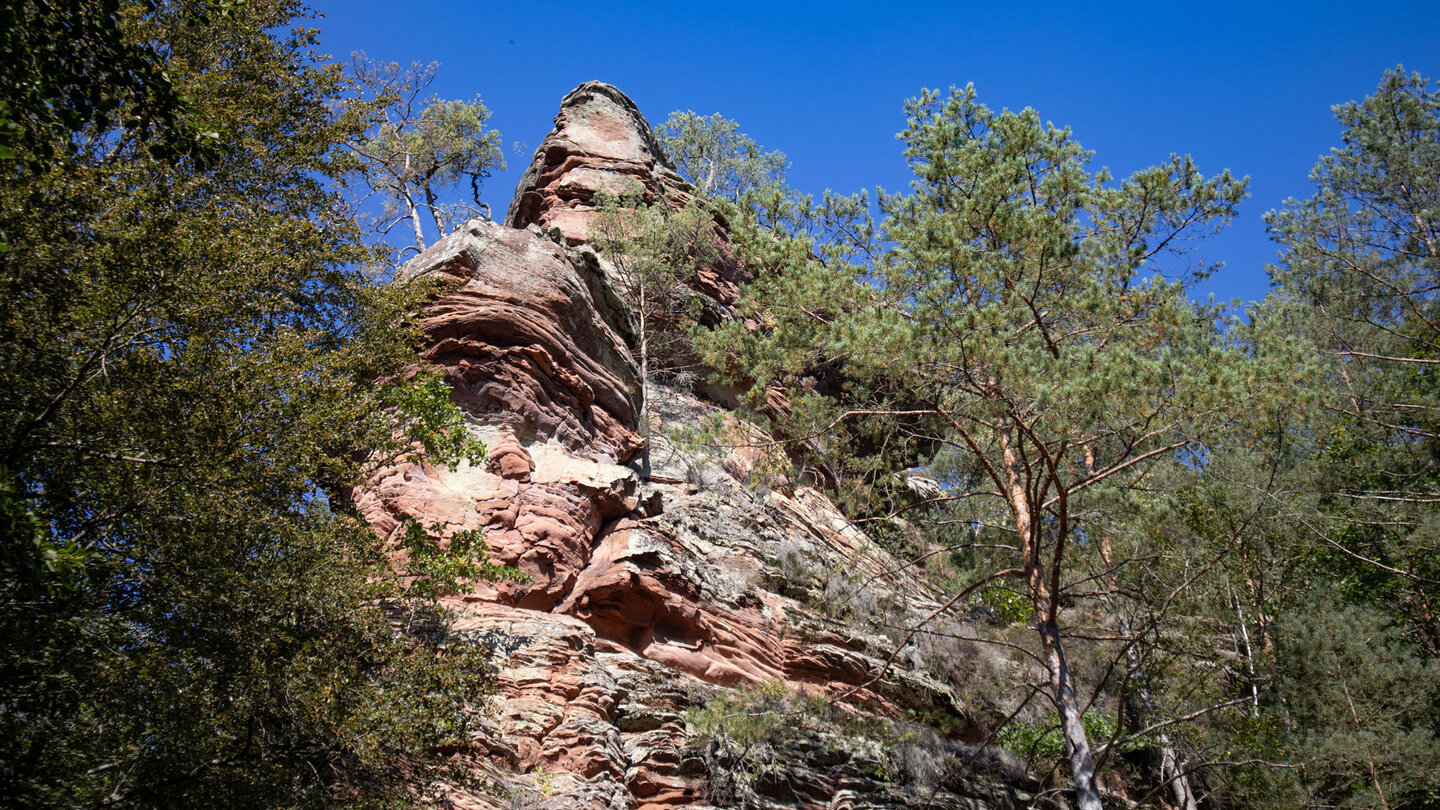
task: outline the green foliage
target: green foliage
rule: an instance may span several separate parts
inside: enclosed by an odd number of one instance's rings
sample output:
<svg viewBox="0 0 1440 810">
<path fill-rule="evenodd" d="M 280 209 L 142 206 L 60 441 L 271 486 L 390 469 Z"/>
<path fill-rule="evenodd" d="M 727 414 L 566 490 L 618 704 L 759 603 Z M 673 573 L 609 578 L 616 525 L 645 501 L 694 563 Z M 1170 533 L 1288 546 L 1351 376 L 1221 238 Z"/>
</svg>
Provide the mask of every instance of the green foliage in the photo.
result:
<svg viewBox="0 0 1440 810">
<path fill-rule="evenodd" d="M 1308 200 L 1291 200 L 1267 217 L 1272 233 L 1284 248 L 1280 265 L 1270 268 L 1277 290 L 1267 304 L 1273 328 L 1311 343 L 1322 363 L 1315 384 L 1320 407 L 1306 426 L 1319 443 L 1315 468 L 1317 555 L 1354 600 L 1401 608 L 1430 655 L 1440 655 L 1440 625 L 1434 581 L 1440 580 L 1440 557 L 1433 504 L 1440 491 L 1440 468 L 1437 463 L 1440 393 L 1434 372 L 1440 360 L 1440 287 L 1440 95 L 1430 80 L 1398 68 L 1386 73 L 1373 96 L 1333 108 L 1343 130 L 1341 147 L 1322 157 L 1312 173 L 1317 192 Z"/>
<path fill-rule="evenodd" d="M 1020 754 L 1033 761 L 1060 764 L 1066 756 L 1065 738 L 1060 728 L 1053 722 L 1036 721 L 1032 722 L 1012 722 L 996 733 L 996 741 L 1003 747 Z M 1117 721 L 1115 717 L 1095 711 L 1084 712 L 1082 721 L 1088 737 L 1096 741 L 1106 741 L 1117 737 Z M 1122 753 L 1131 753 L 1149 748 L 1153 743 L 1142 739 L 1128 741 L 1118 746 L 1117 750 Z"/>
<path fill-rule="evenodd" d="M 1155 560 L 1124 567 L 1116 582 L 1137 605 L 1166 604 L 1170 615 L 1147 650 L 1148 686 L 1161 704 L 1198 706 L 1239 698 L 1245 702 L 1190 728 L 1186 740 L 1213 759 L 1252 764 L 1215 768 L 1203 778 L 1219 801 L 1247 807 L 1434 807 L 1431 766 L 1438 713 L 1434 697 L 1436 548 L 1433 347 L 1435 255 L 1432 249 L 1439 106 L 1431 82 L 1398 70 L 1387 73 L 1373 97 L 1334 108 L 1344 128 L 1342 145 L 1321 158 L 1313 174 L 1317 193 L 1267 217 L 1283 252 L 1273 293 L 1235 333 L 1263 371 L 1266 385 L 1225 429 L 1206 440 L 1204 463 L 1154 468 L 1149 475 L 1149 509 L 1136 512 L 1110 503 L 1114 541 L 1127 557 L 1144 548 Z"/>
<path fill-rule="evenodd" d="M 439 63 L 413 63 L 408 67 L 368 59 L 363 52 L 354 55 L 353 72 L 356 81 L 378 105 L 377 118 L 370 127 L 347 144 L 351 157 L 350 180 L 382 198 L 383 209 L 374 226 L 382 235 L 401 222 L 410 222 L 418 251 L 427 245 L 420 212 L 428 212 L 436 230 L 436 239 L 445 237 L 457 223 L 489 209 L 480 201 L 480 184 L 494 169 L 505 169 L 499 132 L 485 126 L 491 114 L 478 95 L 471 101 L 441 100 L 432 96 L 422 102 L 421 95 L 435 79 Z M 469 202 L 454 203 L 442 201 L 444 191 L 466 182 L 470 189 Z"/>
<path fill-rule="evenodd" d="M 744 685 L 725 692 L 701 706 L 693 707 L 687 711 L 687 723 L 701 745 L 714 737 L 722 737 L 744 749 L 761 743 L 790 741 L 821 731 L 833 732 L 860 741 L 893 741 L 896 737 L 895 725 L 886 719 L 837 705 L 823 694 L 814 694 L 793 690 L 782 681 L 776 680 Z"/>
<path fill-rule="evenodd" d="M 434 524 L 427 529 L 412 520 L 406 522 L 401 533 L 401 545 L 408 557 L 406 571 L 409 577 L 404 593 L 405 597 L 432 602 L 443 596 L 459 592 L 466 586 L 480 581 L 495 582 L 506 580 L 529 583 L 530 577 L 519 569 L 491 564 L 484 533 L 476 530 L 460 531 L 442 539 L 445 529 L 444 524 Z"/>
<path fill-rule="evenodd" d="M 602 194 L 594 201 L 599 213 L 589 226 L 590 244 L 616 269 L 615 281 L 631 303 L 630 310 L 636 324 L 632 338 L 640 359 L 642 387 L 655 373 L 681 380 L 694 375 L 695 361 L 690 332 L 704 317 L 707 300 L 690 287 L 702 269 L 721 262 L 714 216 L 704 202 L 694 199 L 678 209 L 665 200 L 646 203 L 639 191 L 619 198 Z"/>
<path fill-rule="evenodd" d="M 438 634 L 404 636 L 383 607 L 450 589 L 463 577 L 498 575 L 475 536 L 426 545 L 412 579 L 344 499 L 373 469 L 422 447 L 453 458 L 475 449 L 438 376 L 414 372 L 415 313 L 428 291 L 421 286 L 374 288 L 355 267 L 372 257 L 330 183 L 342 169 L 336 146 L 358 135 L 368 114 L 363 105 L 337 106 L 347 86 L 341 69 L 318 61 L 313 30 L 288 28 L 300 7 L 285 0 L 254 0 L 201 19 L 185 4 L 121 4 L 118 48 L 151 62 L 125 77 L 77 55 L 78 82 L 117 104 L 99 117 L 51 93 L 57 123 L 44 133 L 56 155 L 73 143 L 86 147 L 11 175 L 0 189 L 0 223 L 11 244 L 0 263 L 0 529 L 0 637 L 0 803 L 9 806 L 410 806 L 449 767 L 436 751 L 465 740 L 474 702 L 489 687 L 483 652 Z M 161 69 L 219 140 L 218 152 L 201 161 L 171 149 L 171 134 L 145 124 L 145 97 L 128 85 Z M 5 31 L 11 39 L 43 36 L 48 16 L 33 30 Z"/>
<path fill-rule="evenodd" d="M 879 206 L 885 217 L 879 241 L 854 202 L 830 200 L 816 208 L 797 207 L 809 222 L 793 230 L 792 248 L 765 253 L 780 264 L 750 287 L 743 316 L 701 339 L 702 354 L 712 367 L 735 371 L 730 382 L 787 388 L 787 409 L 777 415 L 752 399 L 756 417 L 824 463 L 881 514 L 906 507 L 910 496 L 893 485 L 899 472 L 944 456 L 952 495 L 969 503 L 945 519 L 1006 527 L 1011 554 L 998 569 L 1024 588 L 1048 657 L 1056 706 L 1078 716 L 1072 686 L 1063 667 L 1058 617 L 1071 582 L 1084 582 L 1084 563 L 1068 563 L 1066 551 L 1105 527 L 1091 504 L 1133 489 L 1164 458 L 1221 430 L 1249 391 L 1252 370 L 1243 347 L 1226 342 L 1216 309 L 1192 303 L 1186 290 L 1206 273 L 1196 266 L 1166 266 L 1190 240 L 1207 236 L 1232 217 L 1246 186 L 1227 172 L 1205 179 L 1188 157 L 1176 156 L 1115 183 L 1106 171 L 1089 172 L 1090 157 L 1065 129 L 1043 124 L 1034 110 L 993 112 L 969 89 L 925 93 L 907 105 L 908 126 L 900 136 L 915 179 L 909 194 L 880 194 Z M 1075 773 L 1090 771 L 1086 742 L 1076 728 Z M 811 249 L 835 222 L 846 224 L 826 248 Z M 1100 804 L 1093 785 L 1077 785 L 1087 809 Z"/>
<path fill-rule="evenodd" d="M 1275 631 L 1276 647 L 1272 702 L 1258 720 L 1231 741 L 1304 766 L 1284 769 L 1256 769 L 1239 780 L 1239 799 L 1260 806 L 1432 807 L 1440 786 L 1433 764 L 1440 755 L 1440 735 L 1434 722 L 1440 709 L 1440 664 L 1421 655 L 1402 629 L 1377 610 L 1346 604 L 1329 593 L 1310 594 L 1302 608 L 1281 618 Z"/>
<path fill-rule="evenodd" d="M 687 711 L 687 723 L 700 741 L 722 735 L 744 748 L 782 736 L 798 727 L 791 718 L 790 689 L 780 680 L 745 686 L 724 693 L 700 707 L 693 707 Z"/>
<path fill-rule="evenodd" d="M 9 2 L 0 7 L 0 160 L 18 160 L 29 170 L 40 170 L 52 161 L 93 156 L 94 140 L 68 138 L 69 133 L 109 131 L 121 125 L 141 136 L 152 153 L 162 157 L 202 156 L 214 149 L 219 136 L 209 123 L 202 125 L 199 109 L 170 76 L 160 44 L 136 36 L 136 30 L 162 14 L 155 0 L 74 0 L 62 3 L 38 2 Z M 165 12 L 199 26 L 231 15 L 231 4 L 190 1 L 171 4 Z"/>
<path fill-rule="evenodd" d="M 410 454 L 409 460 L 430 459 L 449 459 L 452 472 L 462 459 L 475 467 L 486 461 L 486 450 L 483 444 L 471 436 L 466 429 L 463 413 L 450 402 L 450 388 L 441 372 L 434 370 L 416 374 L 406 382 L 388 387 L 383 392 L 384 403 L 395 411 L 408 427 L 408 435 L 423 452 Z"/>
<path fill-rule="evenodd" d="M 8 469 L 0 466 L 0 536 L 7 540 L 0 550 L 0 582 L 5 583 L 6 596 L 21 599 L 31 599 L 71 587 L 83 568 L 86 555 L 74 541 L 56 543 L 43 523 L 31 510 L 21 495 L 20 486 Z"/>
<path fill-rule="evenodd" d="M 657 130 L 666 153 L 675 168 L 695 189 L 700 196 L 723 201 L 742 207 L 748 207 L 782 189 L 788 162 L 784 154 L 777 151 L 763 152 L 752 138 L 739 130 L 738 124 L 718 114 L 702 116 L 690 111 L 675 111 Z"/>
<path fill-rule="evenodd" d="M 993 611 L 1002 621 L 1012 624 L 1032 624 L 1035 618 L 1033 602 L 1027 594 L 1011 588 L 1000 587 L 985 588 L 980 593 L 980 602 Z"/>
</svg>

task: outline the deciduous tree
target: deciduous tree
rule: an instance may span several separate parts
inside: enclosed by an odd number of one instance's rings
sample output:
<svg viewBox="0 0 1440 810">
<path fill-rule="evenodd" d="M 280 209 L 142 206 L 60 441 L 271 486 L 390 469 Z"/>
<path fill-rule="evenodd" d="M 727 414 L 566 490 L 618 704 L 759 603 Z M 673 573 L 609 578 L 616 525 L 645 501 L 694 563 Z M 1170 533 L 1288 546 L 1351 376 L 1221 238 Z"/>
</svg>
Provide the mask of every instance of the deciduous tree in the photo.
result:
<svg viewBox="0 0 1440 810">
<path fill-rule="evenodd" d="M 380 608 L 407 592 L 375 532 L 343 505 L 345 488 L 364 483 L 367 466 L 410 450 L 412 439 L 454 459 L 470 446 L 442 380 L 415 367 L 410 317 L 424 290 L 374 287 L 354 267 L 370 255 L 333 188 L 338 145 L 358 135 L 364 110 L 332 106 L 345 89 L 343 72 L 314 55 L 315 31 L 290 27 L 301 7 L 287 0 L 252 0 L 221 16 L 197 17 L 186 4 L 110 3 L 122 50 L 146 60 L 133 77 L 163 72 L 222 137 L 204 161 L 161 147 L 170 136 L 133 122 L 146 94 L 82 58 L 74 80 L 119 100 L 103 117 L 72 110 L 67 93 L 48 95 L 57 122 L 45 133 L 64 160 L 7 163 L 0 214 L 11 248 L 0 257 L 0 505 L 4 568 L 0 575 L 0 805 L 75 807 L 413 805 L 444 767 L 437 746 L 463 741 L 471 697 L 485 689 L 480 653 L 400 634 Z M 442 565 L 426 554 L 431 580 L 497 573 L 479 558 Z"/>
<path fill-rule="evenodd" d="M 782 187 L 788 163 L 785 155 L 779 151 L 764 152 L 752 137 L 740 131 L 737 123 L 717 113 L 705 117 L 691 111 L 672 113 L 658 131 L 669 159 L 679 173 L 692 184 L 699 195 L 738 204 Z"/>
<path fill-rule="evenodd" d="M 470 101 L 442 100 L 435 97 L 420 98 L 435 78 L 439 63 L 414 63 L 406 69 L 395 63 L 379 63 L 358 52 L 353 61 L 353 75 L 370 96 L 379 102 L 379 120 L 347 145 L 356 161 L 350 178 L 381 198 L 383 208 L 375 227 L 382 235 L 401 222 L 410 222 L 418 251 L 427 246 L 421 214 L 427 214 L 434 225 L 437 239 L 447 235 L 452 225 L 468 216 L 489 212 L 480 199 L 480 184 L 495 168 L 504 169 L 500 134 L 486 126 L 490 113 L 478 95 Z M 469 200 L 458 202 L 445 201 L 446 191 L 464 183 L 469 185 Z"/>
</svg>

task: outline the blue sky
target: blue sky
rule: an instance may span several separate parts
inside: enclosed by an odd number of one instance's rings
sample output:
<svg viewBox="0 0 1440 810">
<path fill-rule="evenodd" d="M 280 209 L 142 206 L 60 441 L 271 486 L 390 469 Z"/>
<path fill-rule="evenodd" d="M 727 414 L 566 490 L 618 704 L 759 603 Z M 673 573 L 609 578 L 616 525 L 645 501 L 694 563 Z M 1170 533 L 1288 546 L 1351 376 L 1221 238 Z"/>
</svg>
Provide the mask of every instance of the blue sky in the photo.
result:
<svg viewBox="0 0 1440 810">
<path fill-rule="evenodd" d="M 548 132 L 560 98 L 580 82 L 597 78 L 622 88 L 655 124 L 677 109 L 724 113 L 765 147 L 790 156 L 792 185 L 807 192 L 905 188 L 909 179 L 895 134 L 904 127 L 903 102 L 923 88 L 975 83 L 981 101 L 995 109 L 1033 107 L 1047 120 L 1072 128 L 1078 140 L 1117 175 L 1159 162 L 1173 152 L 1192 154 L 1205 174 L 1225 168 L 1251 177 L 1250 196 L 1227 231 L 1199 246 L 1192 259 L 1227 264 L 1203 289 L 1221 299 L 1263 297 L 1269 285 L 1263 268 L 1276 254 L 1261 217 L 1288 197 L 1309 195 L 1308 173 L 1318 156 L 1340 142 L 1330 106 L 1372 93 L 1384 71 L 1398 64 L 1440 79 L 1440 2 L 1164 3 L 956 2 L 952 3 L 568 2 L 416 0 L 404 6 L 370 0 L 326 0 L 316 4 L 324 49 L 342 58 L 358 49 L 385 61 L 442 63 L 434 91 L 443 98 L 483 97 L 506 141 L 509 170 L 490 179 L 484 198 L 502 213 L 533 149 Z"/>
</svg>

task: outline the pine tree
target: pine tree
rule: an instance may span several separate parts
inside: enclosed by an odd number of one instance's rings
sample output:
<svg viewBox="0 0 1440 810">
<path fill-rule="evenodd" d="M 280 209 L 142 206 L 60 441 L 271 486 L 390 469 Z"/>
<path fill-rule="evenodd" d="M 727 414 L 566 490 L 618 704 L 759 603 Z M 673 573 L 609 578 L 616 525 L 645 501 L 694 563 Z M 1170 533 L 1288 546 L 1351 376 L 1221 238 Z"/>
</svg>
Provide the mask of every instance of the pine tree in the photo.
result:
<svg viewBox="0 0 1440 810">
<path fill-rule="evenodd" d="M 638 193 L 616 198 L 601 194 L 596 201 L 599 213 L 589 226 L 590 243 L 616 271 L 616 281 L 631 303 L 630 311 L 635 320 L 634 345 L 638 354 L 642 395 L 657 371 L 680 379 L 695 373 L 690 333 L 704 305 L 699 295 L 689 286 L 701 269 L 719 261 L 714 215 L 697 199 L 677 209 L 666 199 L 647 204 Z M 643 429 L 649 430 L 643 398 L 641 416 Z"/>
<path fill-rule="evenodd" d="M 890 466 L 920 445 L 950 456 L 956 495 L 975 502 L 977 524 L 1000 524 L 1013 533 L 1013 555 L 1006 565 L 953 595 L 950 605 L 994 581 L 1013 580 L 1027 595 L 1082 808 L 1100 808 L 1094 763 L 1066 655 L 1060 616 L 1070 588 L 1068 554 L 1088 537 L 1086 499 L 1137 484 L 1151 464 L 1180 452 L 1203 464 L 1205 437 L 1222 425 L 1244 384 L 1244 357 L 1219 337 L 1215 311 L 1191 303 L 1186 290 L 1200 274 L 1184 265 L 1164 276 L 1159 261 L 1230 218 L 1245 186 L 1227 173 L 1203 179 L 1189 159 L 1180 156 L 1114 184 L 1106 172 L 1089 173 L 1088 157 L 1066 130 L 1043 125 L 1034 110 L 991 112 L 968 87 L 945 96 L 928 91 L 908 105 L 909 125 L 901 135 L 915 179 L 911 193 L 881 195 L 883 254 L 867 243 L 849 255 L 872 260 L 843 265 L 800 260 L 752 286 L 747 313 L 762 329 L 733 326 L 706 342 L 715 367 L 740 367 L 751 380 L 792 382 L 792 410 L 777 428 L 795 435 L 822 436 L 849 418 L 870 421 L 890 434 L 871 440 L 871 465 Z M 836 368 L 846 392 L 837 396 L 802 383 L 817 368 Z"/>
<path fill-rule="evenodd" d="M 1440 363 L 1440 123 L 1440 94 L 1428 79 L 1397 68 L 1384 76 L 1374 96 L 1334 108 L 1344 129 L 1341 146 L 1322 158 L 1312 173 L 1318 191 L 1307 201 L 1292 200 L 1268 217 L 1272 233 L 1284 248 L 1280 264 L 1271 269 L 1278 290 L 1271 307 L 1276 327 L 1310 339 L 1325 358 L 1325 398 L 1315 427 L 1325 435 L 1323 477 L 1315 485 L 1324 492 L 1322 524 L 1313 538 L 1335 568 L 1349 570 L 1354 589 L 1376 604 L 1401 604 L 1428 655 L 1440 655 L 1440 603 L 1433 584 L 1440 579 L 1440 547 L 1436 543 L 1434 502 L 1440 497 L 1440 391 L 1435 382 Z"/>
</svg>

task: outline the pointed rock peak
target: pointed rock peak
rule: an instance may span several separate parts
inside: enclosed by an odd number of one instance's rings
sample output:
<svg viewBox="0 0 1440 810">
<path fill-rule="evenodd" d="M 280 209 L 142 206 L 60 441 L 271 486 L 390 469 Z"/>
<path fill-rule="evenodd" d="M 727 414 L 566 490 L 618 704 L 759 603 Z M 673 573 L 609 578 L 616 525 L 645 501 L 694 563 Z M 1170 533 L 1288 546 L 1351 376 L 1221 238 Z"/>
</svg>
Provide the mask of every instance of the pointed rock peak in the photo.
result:
<svg viewBox="0 0 1440 810">
<path fill-rule="evenodd" d="M 564 120 L 564 134 L 571 142 L 597 156 L 632 162 L 653 167 L 657 164 L 668 165 L 662 147 L 656 139 L 648 122 L 633 101 L 619 89 L 607 83 L 591 81 L 579 85 L 562 99 L 560 112 L 556 120 L 558 133 Z"/>
<path fill-rule="evenodd" d="M 579 85 L 563 98 L 552 130 L 537 149 L 506 214 L 506 224 L 519 229 L 534 224 L 546 229 L 558 228 L 569 244 L 585 242 L 589 224 L 595 213 L 594 198 L 600 191 L 618 196 L 641 189 L 649 201 L 665 196 L 687 198 L 689 187 L 668 164 L 661 145 L 635 103 L 617 87 L 593 80 Z"/>
</svg>

